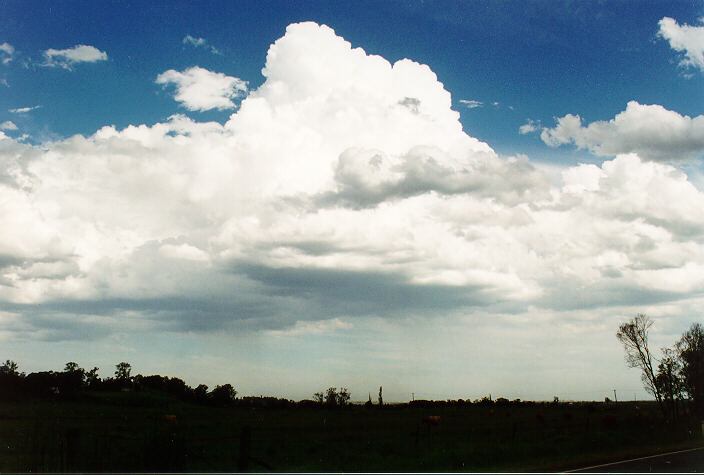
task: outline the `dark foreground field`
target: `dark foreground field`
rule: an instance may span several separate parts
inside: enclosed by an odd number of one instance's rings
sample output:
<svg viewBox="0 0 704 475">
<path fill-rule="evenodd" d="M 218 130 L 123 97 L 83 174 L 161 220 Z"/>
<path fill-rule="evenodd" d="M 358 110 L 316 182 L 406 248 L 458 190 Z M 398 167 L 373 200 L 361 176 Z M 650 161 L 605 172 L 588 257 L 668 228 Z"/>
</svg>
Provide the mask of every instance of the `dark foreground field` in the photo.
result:
<svg viewBox="0 0 704 475">
<path fill-rule="evenodd" d="M 501 406 L 448 404 L 441 407 L 386 406 L 382 408 L 355 406 L 333 409 L 310 407 L 273 408 L 259 407 L 216 408 L 184 403 L 161 393 L 89 393 L 79 401 L 35 401 L 0 403 L 0 472 L 55 471 L 199 471 L 508 471 L 563 470 L 618 458 L 701 444 L 701 429 L 694 421 L 666 424 L 657 416 L 657 407 L 649 403 L 527 404 Z M 423 423 L 426 416 L 440 416 L 438 425 Z"/>
</svg>

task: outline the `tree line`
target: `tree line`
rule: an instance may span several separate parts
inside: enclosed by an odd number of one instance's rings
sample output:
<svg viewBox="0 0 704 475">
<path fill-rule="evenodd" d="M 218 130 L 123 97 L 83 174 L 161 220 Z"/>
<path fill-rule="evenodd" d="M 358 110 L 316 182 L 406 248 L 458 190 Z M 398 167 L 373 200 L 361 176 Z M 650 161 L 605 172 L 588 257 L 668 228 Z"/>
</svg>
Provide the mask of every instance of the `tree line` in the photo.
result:
<svg viewBox="0 0 704 475">
<path fill-rule="evenodd" d="M 184 401 L 219 406 L 232 405 L 236 400 L 237 392 L 231 384 L 218 385 L 208 392 L 208 385 L 201 384 L 194 388 L 188 385 L 181 378 L 156 375 L 140 375 L 132 376 L 130 363 L 120 362 L 115 367 L 114 377 L 101 378 L 98 374 L 99 368 L 95 367 L 87 371 L 75 362 L 67 362 L 62 372 L 43 371 L 27 374 L 20 372 L 17 362 L 8 360 L 0 366 L 0 400 L 17 400 L 30 397 L 52 397 L 60 399 L 74 399 L 88 391 L 137 391 L 154 390 L 164 392 Z"/>
<path fill-rule="evenodd" d="M 647 392 L 654 396 L 664 417 L 669 420 L 675 420 L 692 409 L 699 420 L 704 420 L 704 327 L 699 323 L 693 323 L 673 346 L 661 348 L 661 358 L 656 358 L 649 343 L 649 331 L 653 324 L 653 320 L 644 314 L 637 314 L 634 318 L 620 325 L 616 334 L 617 338 L 624 346 L 627 366 L 641 369 L 641 379 Z"/>
</svg>

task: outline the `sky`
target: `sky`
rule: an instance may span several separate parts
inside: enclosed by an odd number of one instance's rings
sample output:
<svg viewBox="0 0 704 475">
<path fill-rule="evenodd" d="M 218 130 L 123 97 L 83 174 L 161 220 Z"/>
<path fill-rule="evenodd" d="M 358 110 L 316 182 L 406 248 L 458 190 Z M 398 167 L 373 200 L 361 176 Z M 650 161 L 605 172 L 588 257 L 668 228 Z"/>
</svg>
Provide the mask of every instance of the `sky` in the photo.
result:
<svg viewBox="0 0 704 475">
<path fill-rule="evenodd" d="M 704 2 L 410 1 L 270 2 L 54 2 L 0 0 L 0 358 L 17 361 L 22 371 L 61 370 L 68 360 L 111 376 L 118 361 L 131 362 L 134 373 L 179 376 L 191 385 L 232 383 L 241 395 L 269 395 L 300 400 L 331 386 L 349 388 L 353 400 L 365 400 L 382 386 L 385 400 L 503 397 L 542 400 L 599 400 L 616 390 L 620 399 L 646 398 L 637 370 L 627 368 L 615 334 L 620 323 L 642 312 L 655 319 L 650 342 L 655 349 L 672 345 L 692 322 L 702 321 L 704 283 Z"/>
</svg>

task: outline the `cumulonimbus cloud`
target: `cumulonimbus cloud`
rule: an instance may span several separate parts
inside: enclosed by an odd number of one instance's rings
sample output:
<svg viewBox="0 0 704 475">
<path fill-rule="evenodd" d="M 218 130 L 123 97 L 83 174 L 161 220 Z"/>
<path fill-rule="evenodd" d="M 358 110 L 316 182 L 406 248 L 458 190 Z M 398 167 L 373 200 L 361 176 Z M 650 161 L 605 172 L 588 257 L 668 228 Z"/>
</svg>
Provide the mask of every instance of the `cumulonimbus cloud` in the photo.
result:
<svg viewBox="0 0 704 475">
<path fill-rule="evenodd" d="M 680 61 L 680 65 L 684 67 L 692 67 L 704 72 L 704 17 L 700 20 L 701 26 L 679 25 L 675 19 L 668 17 L 664 17 L 659 22 L 659 28 L 658 35 L 669 42 L 671 48 L 683 54 L 684 58 Z"/>
<path fill-rule="evenodd" d="M 596 121 L 584 126 L 581 118 L 577 115 L 568 114 L 557 119 L 557 125 L 552 128 L 543 128 L 540 137 L 548 145 L 554 147 L 566 144 L 573 144 L 579 148 L 586 149 L 600 156 L 613 156 L 624 153 L 636 153 L 646 160 L 674 161 L 701 156 L 704 151 L 704 115 L 694 117 L 684 116 L 658 105 L 643 105 L 631 100 L 625 110 L 617 114 L 611 121 Z"/>
<path fill-rule="evenodd" d="M 262 86 L 250 92 L 225 124 L 201 122 L 177 114 L 161 124 L 108 128 L 35 147 L 0 135 L 0 302 L 15 326 L 0 324 L 3 335 L 53 316 L 83 326 L 90 315 L 110 316 L 94 334 L 128 329 L 129 325 L 152 326 L 173 331 L 208 331 L 242 325 L 250 330 L 296 328 L 296 322 L 354 318 L 360 315 L 388 317 L 447 315 L 481 306 L 483 314 L 519 312 L 528 307 L 555 311 L 578 304 L 588 308 L 621 304 L 694 298 L 704 291 L 704 194 L 675 166 L 645 160 L 637 154 L 620 154 L 602 164 L 564 168 L 561 182 L 553 185 L 527 157 L 504 157 L 463 131 L 449 93 L 429 67 L 406 59 L 392 63 L 354 47 L 325 25 L 293 24 L 268 50 Z M 179 99 L 195 108 L 222 104 L 223 97 L 207 99 L 197 92 Z M 163 79 L 189 77 L 187 71 Z"/>
<path fill-rule="evenodd" d="M 247 83 L 239 78 L 228 76 L 222 73 L 214 72 L 195 66 L 181 72 L 169 70 L 159 74 L 156 80 L 157 84 L 165 85 L 173 84 L 176 89 L 174 99 L 184 105 L 187 109 L 195 111 L 204 111 L 214 109 L 222 110 L 236 108 L 233 100 L 247 92 Z"/>
<path fill-rule="evenodd" d="M 45 50 L 43 54 L 45 59 L 44 66 L 55 67 L 59 67 L 70 70 L 75 65 L 79 63 L 92 63 L 100 61 L 105 61 L 109 58 L 106 53 L 93 46 L 87 45 L 77 45 L 73 47 L 65 49 L 52 49 Z"/>
</svg>

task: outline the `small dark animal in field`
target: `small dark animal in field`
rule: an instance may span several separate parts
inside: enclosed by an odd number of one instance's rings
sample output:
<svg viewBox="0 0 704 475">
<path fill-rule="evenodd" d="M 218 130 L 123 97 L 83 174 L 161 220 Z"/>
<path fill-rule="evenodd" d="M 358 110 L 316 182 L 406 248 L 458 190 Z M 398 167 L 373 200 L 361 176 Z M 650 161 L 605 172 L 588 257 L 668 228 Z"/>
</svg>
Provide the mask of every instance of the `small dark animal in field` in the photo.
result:
<svg viewBox="0 0 704 475">
<path fill-rule="evenodd" d="M 438 426 L 440 423 L 440 416 L 427 416 L 423 418 L 422 423 L 426 426 L 428 427 L 433 426 Z"/>
<path fill-rule="evenodd" d="M 440 425 L 440 416 L 435 415 L 431 416 L 424 416 L 417 427 L 414 438 L 416 446 L 420 443 L 422 435 L 427 438 L 426 444 L 432 442 L 432 427 L 436 427 Z"/>
<path fill-rule="evenodd" d="M 165 414 L 161 416 L 162 421 L 164 421 L 170 423 L 176 423 L 177 421 L 177 415 Z"/>
<path fill-rule="evenodd" d="M 416 428 L 415 432 L 413 435 L 416 447 L 418 447 L 421 442 L 421 438 L 425 439 L 424 445 L 432 442 L 432 427 L 439 426 L 440 422 L 440 416 L 435 415 L 433 416 L 427 416 L 423 417 Z"/>
</svg>

